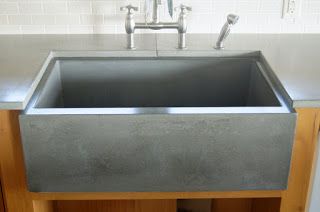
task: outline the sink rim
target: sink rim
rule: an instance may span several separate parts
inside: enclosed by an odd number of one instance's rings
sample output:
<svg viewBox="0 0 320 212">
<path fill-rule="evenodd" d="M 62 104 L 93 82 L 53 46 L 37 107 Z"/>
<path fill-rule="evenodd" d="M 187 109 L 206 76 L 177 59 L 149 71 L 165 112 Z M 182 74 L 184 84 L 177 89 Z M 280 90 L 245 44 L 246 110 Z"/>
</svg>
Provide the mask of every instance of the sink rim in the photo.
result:
<svg viewBox="0 0 320 212">
<path fill-rule="evenodd" d="M 122 115 L 163 114 L 161 115 L 170 114 L 170 115 L 177 114 L 265 114 L 288 113 L 294 112 L 294 109 L 290 106 L 288 98 L 283 94 L 283 90 L 286 93 L 283 87 L 270 68 L 260 51 L 211 51 L 181 51 L 182 54 L 178 54 L 174 51 L 164 51 L 156 55 L 150 53 L 151 51 L 117 51 L 101 52 L 93 51 L 89 52 L 71 51 L 64 51 L 56 52 L 52 51 L 49 55 L 44 66 L 44 73 L 32 96 L 30 101 L 23 113 L 26 114 L 42 115 L 46 114 L 59 115 L 68 115 L 85 114 L 92 115 L 96 114 L 107 115 Z M 88 59 L 133 58 L 191 58 L 189 57 L 198 58 L 196 57 L 205 58 L 229 58 L 234 59 L 243 58 L 254 59 L 260 70 L 264 78 L 267 82 L 280 104 L 280 106 L 236 107 L 143 107 L 93 108 L 36 108 L 37 101 L 40 96 L 42 89 L 50 74 L 55 60 L 72 58 L 79 59 Z"/>
</svg>

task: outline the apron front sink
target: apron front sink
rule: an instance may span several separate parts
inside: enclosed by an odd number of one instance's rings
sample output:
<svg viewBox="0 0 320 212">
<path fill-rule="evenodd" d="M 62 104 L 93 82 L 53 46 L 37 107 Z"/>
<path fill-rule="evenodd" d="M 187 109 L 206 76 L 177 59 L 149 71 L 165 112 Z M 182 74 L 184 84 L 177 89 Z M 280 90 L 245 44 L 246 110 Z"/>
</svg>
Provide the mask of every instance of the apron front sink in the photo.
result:
<svg viewBox="0 0 320 212">
<path fill-rule="evenodd" d="M 286 188 L 291 156 L 296 117 L 295 113 L 289 106 L 285 91 L 260 56 L 244 57 L 82 57 L 75 58 L 57 57 L 52 59 L 27 108 L 20 116 L 22 138 L 29 190 L 35 192 L 152 192 L 252 190 L 280 190 Z"/>
</svg>

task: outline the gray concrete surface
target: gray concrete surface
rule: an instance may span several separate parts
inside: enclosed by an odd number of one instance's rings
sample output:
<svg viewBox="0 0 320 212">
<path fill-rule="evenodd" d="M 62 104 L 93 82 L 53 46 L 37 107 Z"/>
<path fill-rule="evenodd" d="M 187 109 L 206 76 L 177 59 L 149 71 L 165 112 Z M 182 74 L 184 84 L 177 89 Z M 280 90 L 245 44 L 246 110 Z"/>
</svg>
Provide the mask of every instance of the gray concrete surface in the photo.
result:
<svg viewBox="0 0 320 212">
<path fill-rule="evenodd" d="M 35 192 L 96 192 L 183 191 L 264 190 L 286 190 L 293 140 L 296 114 L 289 113 L 279 114 L 179 114 L 101 115 L 20 115 L 21 129 L 29 190 Z"/>
</svg>

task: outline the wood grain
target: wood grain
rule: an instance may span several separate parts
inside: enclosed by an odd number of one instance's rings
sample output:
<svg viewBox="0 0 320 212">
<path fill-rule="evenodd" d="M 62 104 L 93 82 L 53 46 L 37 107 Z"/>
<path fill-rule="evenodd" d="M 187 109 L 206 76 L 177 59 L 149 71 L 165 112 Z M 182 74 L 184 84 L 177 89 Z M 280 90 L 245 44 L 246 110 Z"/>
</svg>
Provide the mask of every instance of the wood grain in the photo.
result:
<svg viewBox="0 0 320 212">
<path fill-rule="evenodd" d="M 309 209 L 311 201 L 311 195 L 313 188 L 312 188 L 314 184 L 314 179 L 316 171 L 317 161 L 320 156 L 319 154 L 320 154 L 318 150 L 319 150 L 320 132 L 317 134 L 319 135 L 315 135 L 315 153 L 314 153 L 310 177 L 309 187 L 308 192 L 306 203 L 306 207 L 305 211 L 309 211 Z M 320 111 L 318 111 L 317 116 L 316 123 L 318 123 L 318 130 L 319 132 L 320 130 Z M 315 129 L 316 131 L 317 129 L 317 128 Z"/>
<path fill-rule="evenodd" d="M 281 207 L 280 212 L 301 212 L 306 211 L 306 203 L 309 190 L 309 185 L 311 174 L 312 166 L 317 140 L 317 136 L 319 132 L 319 119 L 317 118 L 318 112 L 316 109 L 298 109 L 298 117 L 296 133 L 295 142 L 293 148 L 293 152 L 292 156 L 291 167 L 288 184 L 288 189 L 283 192 L 282 196 Z"/>
<path fill-rule="evenodd" d="M 0 212 L 4 212 L 5 211 L 4 204 L 3 193 L 2 195 L 1 181 L 0 182 Z"/>
<path fill-rule="evenodd" d="M 267 197 L 265 198 L 274 197 L 281 197 L 282 191 L 278 190 L 265 190 L 263 191 L 239 191 L 217 192 L 129 192 L 111 193 L 113 192 L 105 193 L 30 193 L 32 199 L 35 200 L 127 200 L 160 199 L 203 199 L 226 198 L 259 198 Z"/>
<path fill-rule="evenodd" d="M 181 212 L 189 211 L 194 212 L 211 212 L 212 206 L 212 200 L 210 199 L 179 199 L 177 202 L 177 206 L 178 210 L 176 211 Z"/>
<path fill-rule="evenodd" d="M 112 201 L 92 200 L 90 201 L 56 201 L 55 212 L 71 212 L 75 211 L 80 212 L 90 212 L 94 211 L 105 212 L 164 212 L 176 212 L 176 200 L 114 200 Z"/>
<path fill-rule="evenodd" d="M 240 199 L 217 199 L 212 201 L 212 212 L 279 212 L 280 208 L 281 198 L 260 198 L 246 199 L 242 198 Z"/>
<path fill-rule="evenodd" d="M 98 201 L 94 200 L 90 201 L 75 201 L 69 200 L 71 201 L 56 201 L 55 212 L 74 212 L 72 211 L 81 212 L 97 211 L 102 212 L 134 212 L 135 202 L 130 200 L 116 201 Z"/>
<path fill-rule="evenodd" d="M 36 200 L 34 201 L 33 202 L 33 211 L 36 212 L 55 212 L 55 202 L 53 201 L 45 201 L 41 200 L 41 201 Z"/>
<path fill-rule="evenodd" d="M 280 210 L 281 198 L 260 198 L 256 199 L 253 199 L 252 202 L 252 211 L 250 212 L 279 212 Z"/>
<path fill-rule="evenodd" d="M 156 212 L 176 212 L 177 210 L 177 201 L 175 200 L 136 200 L 135 203 L 135 211 L 133 212 L 151 212 L 149 211 Z"/>
<path fill-rule="evenodd" d="M 251 212 L 252 210 L 252 199 L 248 198 L 249 199 L 244 199 L 241 198 L 237 199 L 214 199 L 212 202 L 212 212 Z"/>
<path fill-rule="evenodd" d="M 6 203 L 6 208 L 7 212 L 33 212 L 32 203 L 27 192 L 25 172 L 20 136 L 18 117 L 19 115 L 19 111 L 0 111 L 0 151 L 1 179 L 4 196 L 4 199 Z"/>
</svg>

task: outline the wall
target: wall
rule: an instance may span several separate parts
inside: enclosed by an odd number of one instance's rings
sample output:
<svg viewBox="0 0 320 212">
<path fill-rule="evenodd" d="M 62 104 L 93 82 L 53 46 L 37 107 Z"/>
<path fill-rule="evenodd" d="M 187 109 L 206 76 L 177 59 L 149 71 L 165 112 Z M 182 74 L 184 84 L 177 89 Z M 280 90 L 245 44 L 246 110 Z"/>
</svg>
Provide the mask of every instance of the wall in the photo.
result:
<svg viewBox="0 0 320 212">
<path fill-rule="evenodd" d="M 125 13 L 119 11 L 119 7 L 126 4 L 131 3 L 138 6 L 142 9 L 136 17 L 136 20 L 144 20 L 143 10 L 144 6 L 144 0 L 0 0 L 0 34 L 43 33 L 124 33 L 124 21 Z M 227 13 L 233 12 L 238 14 L 242 17 L 240 22 L 233 31 L 241 33 L 298 33 L 302 32 L 309 33 L 320 32 L 320 0 L 301 0 L 301 16 L 293 23 L 281 19 L 282 7 L 282 0 L 174 0 L 175 6 L 182 2 L 193 7 L 193 11 L 190 15 L 189 20 L 189 32 L 198 33 L 205 33 L 218 32 L 225 19 Z M 162 15 L 163 20 L 170 20 L 164 11 L 164 7 Z"/>
</svg>

